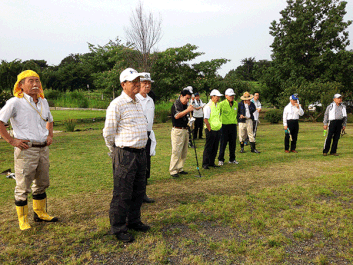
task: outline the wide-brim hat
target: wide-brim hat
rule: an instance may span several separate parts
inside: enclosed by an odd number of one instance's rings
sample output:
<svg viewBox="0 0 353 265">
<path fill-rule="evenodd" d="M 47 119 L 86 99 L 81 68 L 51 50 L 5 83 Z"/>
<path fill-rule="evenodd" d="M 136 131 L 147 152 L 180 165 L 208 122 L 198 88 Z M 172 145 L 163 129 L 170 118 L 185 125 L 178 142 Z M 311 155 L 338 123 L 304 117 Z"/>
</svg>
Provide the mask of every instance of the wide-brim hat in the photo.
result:
<svg viewBox="0 0 353 265">
<path fill-rule="evenodd" d="M 143 77 L 143 75 L 142 74 L 137 72 L 135 69 L 131 68 L 126 68 L 120 75 L 120 83 L 122 83 L 126 81 L 132 81 L 136 79 L 138 77 Z"/>
<path fill-rule="evenodd" d="M 244 92 L 243 97 L 242 95 L 241 100 L 250 100 L 255 96 L 252 95 L 248 92 Z"/>
<path fill-rule="evenodd" d="M 25 78 L 34 76 L 40 79 L 39 75 L 34 71 L 30 70 L 26 70 L 22 72 L 17 76 L 17 80 L 14 86 L 14 88 L 13 93 L 15 97 L 22 98 L 23 96 L 23 92 L 21 88 L 20 87 L 20 82 Z M 38 97 L 44 98 L 44 94 L 42 86 L 39 89 Z"/>
</svg>

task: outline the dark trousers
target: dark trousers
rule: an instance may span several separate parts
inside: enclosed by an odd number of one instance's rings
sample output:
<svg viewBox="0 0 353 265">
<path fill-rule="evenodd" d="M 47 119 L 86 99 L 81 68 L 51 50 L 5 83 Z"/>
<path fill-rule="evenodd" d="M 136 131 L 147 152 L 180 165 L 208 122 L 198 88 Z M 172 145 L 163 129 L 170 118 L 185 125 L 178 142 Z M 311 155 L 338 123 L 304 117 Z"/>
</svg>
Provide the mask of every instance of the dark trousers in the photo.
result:
<svg viewBox="0 0 353 265">
<path fill-rule="evenodd" d="M 141 221 L 141 207 L 146 188 L 146 155 L 145 150 L 138 152 L 129 151 L 121 148 L 115 147 L 113 155 L 113 172 L 114 184 L 113 197 L 110 206 L 109 216 L 110 218 L 111 232 L 115 234 L 123 231 L 127 231 L 127 224 L 133 224 Z"/>
<path fill-rule="evenodd" d="M 148 136 L 148 140 L 146 146 L 146 163 L 147 161 L 146 170 L 146 182 L 147 184 L 147 179 L 150 178 L 151 159 L 150 152 L 151 145 L 151 141 L 150 136 L 149 138 L 151 132 L 147 132 Z"/>
<path fill-rule="evenodd" d="M 206 139 L 206 141 L 203 154 L 203 166 L 211 166 L 215 165 L 215 159 L 217 154 L 219 142 L 220 140 L 220 130 L 216 131 L 210 130 L 212 131 L 208 131 L 208 129 L 205 129 Z"/>
<path fill-rule="evenodd" d="M 287 125 L 289 130 L 292 137 L 291 146 L 290 150 L 292 151 L 296 149 L 297 136 L 299 131 L 299 125 L 298 120 L 287 120 Z M 289 150 L 289 146 L 290 138 L 289 134 L 285 134 L 285 150 Z"/>
<path fill-rule="evenodd" d="M 330 145 L 331 147 L 331 154 L 336 153 L 337 149 L 338 142 L 339 140 L 343 122 L 343 120 L 331 120 L 328 127 L 328 132 L 323 151 L 323 153 L 328 153 L 330 149 Z M 331 144 L 331 140 L 332 142 L 332 147 Z M 332 140 L 333 138 L 333 142 Z"/>
<path fill-rule="evenodd" d="M 194 139 L 198 138 L 197 137 L 197 134 L 199 134 L 199 139 L 202 138 L 203 124 L 203 118 L 196 118 L 194 125 L 193 138 Z"/>
<path fill-rule="evenodd" d="M 220 148 L 219 153 L 218 160 L 224 162 L 224 155 L 227 144 L 229 141 L 229 161 L 234 161 L 235 159 L 236 140 L 237 134 L 237 128 L 236 124 L 223 124 L 221 129 Z"/>
<path fill-rule="evenodd" d="M 253 133 L 255 139 L 256 137 L 257 129 L 259 122 L 258 120 L 254 120 L 253 123 Z"/>
</svg>

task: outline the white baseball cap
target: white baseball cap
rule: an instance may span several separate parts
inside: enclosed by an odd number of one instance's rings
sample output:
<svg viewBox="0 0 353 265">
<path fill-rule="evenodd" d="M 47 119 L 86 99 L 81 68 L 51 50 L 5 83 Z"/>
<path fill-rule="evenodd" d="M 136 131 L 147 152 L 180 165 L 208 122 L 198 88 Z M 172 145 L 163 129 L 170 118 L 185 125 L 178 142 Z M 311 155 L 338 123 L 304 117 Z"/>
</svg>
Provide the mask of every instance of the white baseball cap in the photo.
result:
<svg viewBox="0 0 353 265">
<path fill-rule="evenodd" d="M 182 90 L 186 90 L 190 91 L 191 94 L 193 94 L 193 90 L 192 86 L 188 86 Z"/>
<path fill-rule="evenodd" d="M 138 77 L 143 77 L 143 75 L 142 74 L 137 72 L 135 69 L 131 68 L 126 68 L 120 75 L 120 83 L 123 83 L 125 81 L 132 81 Z"/>
<path fill-rule="evenodd" d="M 141 77 L 140 81 L 143 82 L 141 81 L 146 81 L 155 82 L 151 79 L 150 74 L 151 73 L 144 72 L 140 74 L 144 75 L 142 76 L 144 77 Z"/>
<path fill-rule="evenodd" d="M 339 98 L 343 96 L 340 94 L 335 94 L 333 98 Z"/>
<path fill-rule="evenodd" d="M 234 90 L 232 88 L 228 88 L 225 92 L 225 95 L 230 96 L 234 96 L 235 94 Z"/>
<path fill-rule="evenodd" d="M 219 96 L 219 97 L 224 95 L 220 93 L 217 89 L 213 89 L 210 94 L 210 96 Z"/>
</svg>

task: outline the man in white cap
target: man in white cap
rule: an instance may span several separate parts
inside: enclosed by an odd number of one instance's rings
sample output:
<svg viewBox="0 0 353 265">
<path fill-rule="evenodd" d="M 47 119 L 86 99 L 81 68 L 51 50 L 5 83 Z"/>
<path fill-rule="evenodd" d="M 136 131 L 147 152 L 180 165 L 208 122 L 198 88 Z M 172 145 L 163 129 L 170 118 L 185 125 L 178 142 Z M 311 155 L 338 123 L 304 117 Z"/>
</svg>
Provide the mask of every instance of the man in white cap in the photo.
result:
<svg viewBox="0 0 353 265">
<path fill-rule="evenodd" d="M 209 166 L 214 167 L 220 167 L 215 164 L 215 159 L 217 154 L 220 137 L 220 130 L 222 126 L 220 115 L 220 108 L 218 102 L 223 95 L 217 90 L 213 89 L 210 94 L 211 99 L 208 104 L 207 103 L 203 110 L 204 112 L 204 121 L 205 125 L 206 141 L 203 154 L 203 169 L 209 169 Z"/>
<path fill-rule="evenodd" d="M 347 121 L 347 114 L 346 107 L 342 103 L 342 96 L 339 94 L 335 94 L 333 98 L 333 102 L 327 107 L 324 116 L 323 127 L 326 131 L 328 127 L 328 132 L 323 151 L 323 156 L 327 156 L 328 152 L 330 151 L 330 155 L 338 156 L 337 149 L 337 147 L 341 132 L 345 130 Z M 332 141 L 332 146 L 330 145 Z M 331 146 L 331 152 L 330 150 Z"/>
<path fill-rule="evenodd" d="M 147 128 L 148 139 L 146 147 L 147 168 L 146 171 L 146 184 L 147 186 L 147 181 L 150 177 L 151 161 L 151 145 L 152 141 L 156 142 L 152 128 L 154 119 L 155 109 L 154 101 L 148 94 L 151 90 L 151 85 L 154 81 L 150 78 L 150 73 L 144 73 L 140 73 L 144 76 L 140 78 L 141 85 L 140 90 L 136 97 L 140 102 L 142 106 L 143 112 L 146 118 L 148 123 Z M 146 203 L 152 203 L 156 201 L 148 197 L 146 192 L 142 201 Z"/>
<path fill-rule="evenodd" d="M 284 108 L 283 117 L 283 124 L 285 132 L 285 153 L 291 153 L 289 152 L 297 153 L 296 148 L 297 137 L 299 130 L 299 122 L 298 124 L 299 116 L 304 116 L 304 112 L 303 110 L 298 102 L 298 98 L 296 94 L 290 96 L 290 103 Z M 289 140 L 291 135 L 291 139 L 292 138 L 290 150 L 289 149 Z"/>
<path fill-rule="evenodd" d="M 254 118 L 253 114 L 256 110 L 255 104 L 250 101 L 253 97 L 249 92 L 244 92 L 243 96 L 241 98 L 242 101 L 238 104 L 238 116 L 239 132 L 239 136 L 240 144 L 241 148 L 240 153 L 244 153 L 244 142 L 247 138 L 248 137 L 250 142 L 251 148 L 251 152 L 256 153 L 261 153 L 256 149 L 255 144 L 255 138 L 253 134 L 253 122 Z"/>
<path fill-rule="evenodd" d="M 233 88 L 228 88 L 225 92 L 226 99 L 219 103 L 222 124 L 221 133 L 220 147 L 218 159 L 219 161 L 218 165 L 221 166 L 224 164 L 224 155 L 227 144 L 229 141 L 229 163 L 238 164 L 235 158 L 236 141 L 237 133 L 237 123 L 238 103 L 234 99 L 235 94 Z"/>
<path fill-rule="evenodd" d="M 110 152 L 109 153 L 113 160 L 113 172 L 114 184 L 113 197 L 110 206 L 110 210 L 109 214 L 110 218 L 111 231 L 119 241 L 130 242 L 134 240 L 132 234 L 128 233 L 128 229 L 145 232 L 151 228 L 141 222 L 141 207 L 146 190 L 146 155 L 145 148 L 148 140 L 147 133 L 147 120 L 143 112 L 142 106 L 136 96 L 140 89 L 140 77 L 144 76 L 131 68 L 127 68 L 120 74 L 120 80 L 123 90 L 120 96 L 116 98 L 112 101 L 107 109 L 105 125 L 103 131 L 103 136 Z"/>
</svg>

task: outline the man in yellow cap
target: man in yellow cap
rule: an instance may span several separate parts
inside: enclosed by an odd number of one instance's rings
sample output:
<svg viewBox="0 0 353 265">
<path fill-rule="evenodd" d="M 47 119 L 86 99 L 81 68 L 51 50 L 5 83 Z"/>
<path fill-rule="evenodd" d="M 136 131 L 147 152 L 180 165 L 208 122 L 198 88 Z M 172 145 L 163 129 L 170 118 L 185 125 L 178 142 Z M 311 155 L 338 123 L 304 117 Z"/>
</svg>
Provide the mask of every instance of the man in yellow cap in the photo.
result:
<svg viewBox="0 0 353 265">
<path fill-rule="evenodd" d="M 31 228 L 28 219 L 28 210 L 27 199 L 28 195 L 32 190 L 33 198 L 34 222 L 57 222 L 58 218 L 50 216 L 46 211 L 46 194 L 45 190 L 49 187 L 49 147 L 52 143 L 53 133 L 53 120 L 47 100 L 45 99 L 39 76 L 37 73 L 31 70 L 26 70 L 18 75 L 16 83 L 14 87 L 14 97 L 8 100 L 5 105 L 0 111 L 0 134 L 8 143 L 15 147 L 14 153 L 15 173 L 16 182 L 15 193 L 15 203 L 18 216 L 20 229 L 25 230 Z M 9 119 L 13 128 L 14 138 L 9 135 L 4 125 Z"/>
</svg>

